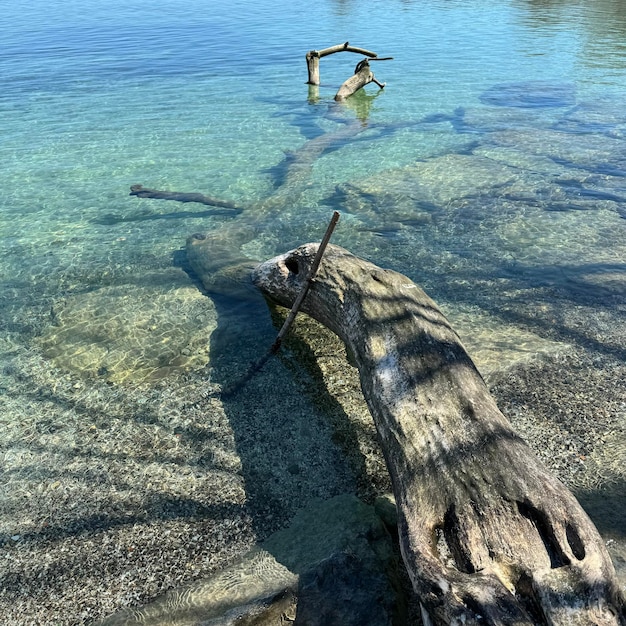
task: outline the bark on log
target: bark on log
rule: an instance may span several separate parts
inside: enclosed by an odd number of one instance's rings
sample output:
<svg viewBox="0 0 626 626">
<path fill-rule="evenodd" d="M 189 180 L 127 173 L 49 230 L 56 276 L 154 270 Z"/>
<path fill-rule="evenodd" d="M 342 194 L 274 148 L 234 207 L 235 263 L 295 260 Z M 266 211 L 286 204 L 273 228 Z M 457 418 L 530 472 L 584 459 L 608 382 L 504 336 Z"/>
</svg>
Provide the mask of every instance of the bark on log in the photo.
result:
<svg viewBox="0 0 626 626">
<path fill-rule="evenodd" d="M 451 326 L 433 301 L 406 277 L 359 259 L 340 247 L 330 245 L 301 309 L 340 335 L 356 361 L 365 398 L 376 424 L 396 495 L 401 552 L 424 611 L 433 624 L 560 625 L 616 625 L 626 623 L 624 603 L 612 562 L 596 529 L 571 492 L 541 464 L 498 409 L 483 380 Z M 317 244 L 308 244 L 261 264 L 254 272 L 254 281 L 264 294 L 284 306 L 292 306 L 317 250 Z"/>
</svg>

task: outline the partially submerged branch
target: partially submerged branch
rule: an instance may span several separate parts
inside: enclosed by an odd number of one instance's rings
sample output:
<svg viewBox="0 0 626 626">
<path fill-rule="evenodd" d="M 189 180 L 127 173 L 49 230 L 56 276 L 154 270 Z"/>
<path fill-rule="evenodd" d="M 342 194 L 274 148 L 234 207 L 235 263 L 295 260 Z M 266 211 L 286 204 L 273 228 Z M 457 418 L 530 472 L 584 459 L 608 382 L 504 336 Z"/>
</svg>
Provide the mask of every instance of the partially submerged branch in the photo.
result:
<svg viewBox="0 0 626 626">
<path fill-rule="evenodd" d="M 129 195 L 145 198 L 172 200 L 185 203 L 190 202 L 198 203 L 206 205 L 231 209 L 240 213 L 243 209 L 232 202 L 219 199 L 199 193 L 193 193 L 158 190 L 146 188 L 139 184 L 133 184 Z"/>
<path fill-rule="evenodd" d="M 334 98 L 336 101 L 340 101 L 344 100 L 369 83 L 374 82 L 381 89 L 385 88 L 385 84 L 378 81 L 371 70 L 368 60 L 364 59 L 356 66 L 354 75 L 352 76 L 343 83 Z"/>
<path fill-rule="evenodd" d="M 284 208 L 295 204 L 306 190 L 315 163 L 327 151 L 343 144 L 364 131 L 367 127 L 358 119 L 343 120 L 332 118 L 336 122 L 340 122 L 334 131 L 327 132 L 307 141 L 295 151 L 291 152 L 277 169 L 281 170 L 279 185 L 273 193 L 252 207 L 257 220 L 262 215 L 278 213 Z M 142 198 L 169 200 L 180 202 L 195 202 L 216 207 L 223 207 L 233 211 L 233 216 L 245 212 L 245 208 L 228 201 L 198 193 L 148 189 L 139 184 L 131 185 L 130 195 Z"/>
<path fill-rule="evenodd" d="M 306 57 L 308 72 L 308 84 L 313 85 L 320 85 L 319 68 L 319 59 L 332 54 L 345 51 L 359 54 L 372 58 L 378 57 L 376 53 L 361 48 L 350 46 L 348 41 L 345 43 L 326 48 L 320 51 L 314 50 L 307 52 Z"/>
</svg>

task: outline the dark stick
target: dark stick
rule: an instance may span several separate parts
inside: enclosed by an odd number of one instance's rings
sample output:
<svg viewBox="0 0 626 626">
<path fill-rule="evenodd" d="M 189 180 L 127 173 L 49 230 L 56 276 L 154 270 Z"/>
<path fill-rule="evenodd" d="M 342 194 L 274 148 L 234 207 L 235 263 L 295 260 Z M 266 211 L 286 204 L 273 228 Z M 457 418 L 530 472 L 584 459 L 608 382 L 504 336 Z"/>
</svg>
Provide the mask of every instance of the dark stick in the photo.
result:
<svg viewBox="0 0 626 626">
<path fill-rule="evenodd" d="M 335 227 L 341 215 L 335 210 L 312 264 L 304 285 L 301 291 L 293 305 L 289 314 L 270 349 L 270 353 L 276 353 L 280 348 L 282 340 L 288 331 L 294 320 L 310 287 L 311 283 L 317 272 L 323 255 Z"/>
<path fill-rule="evenodd" d="M 243 387 L 256 373 L 260 371 L 270 358 L 279 351 L 282 341 L 292 325 L 299 310 L 309 290 L 311 283 L 315 276 L 319 267 L 323 255 L 340 216 L 339 212 L 334 211 L 333 215 L 318 249 L 313 261 L 305 282 L 274 342 L 266 354 L 259 360 L 250 367 L 242 379 L 222 390 L 221 397 L 225 398 L 233 395 Z"/>
</svg>

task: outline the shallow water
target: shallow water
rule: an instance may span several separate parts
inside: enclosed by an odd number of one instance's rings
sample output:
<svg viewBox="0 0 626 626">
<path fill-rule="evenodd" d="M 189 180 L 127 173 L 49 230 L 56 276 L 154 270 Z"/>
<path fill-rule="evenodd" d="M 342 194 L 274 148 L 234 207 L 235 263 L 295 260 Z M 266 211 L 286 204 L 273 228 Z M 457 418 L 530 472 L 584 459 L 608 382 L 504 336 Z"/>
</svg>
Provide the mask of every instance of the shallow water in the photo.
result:
<svg viewBox="0 0 626 626">
<path fill-rule="evenodd" d="M 39 359 L 39 380 L 64 380 L 88 393 L 100 385 L 152 385 L 164 380 L 176 391 L 181 371 L 198 371 L 220 384 L 245 369 L 274 333 L 263 301 L 240 299 L 236 276 L 209 299 L 202 293 L 181 252 L 190 233 L 207 232 L 217 235 L 223 257 L 263 259 L 321 235 L 333 209 L 341 210 L 342 220 L 332 240 L 381 265 L 395 267 L 423 285 L 448 313 L 486 376 L 495 378 L 508 367 L 563 350 L 623 360 L 623 318 L 626 295 L 626 61 L 626 3 L 622 1 L 390 1 L 322 0 L 314 6 L 280 0 L 167 2 L 75 0 L 58 5 L 38 1 L 3 7 L 0 109 L 2 185 L 0 200 L 0 349 L 4 423 L 12 426 L 24 418 L 18 397 L 27 390 L 18 359 Z M 312 91 L 306 86 L 305 52 L 346 41 L 394 59 L 371 65 L 384 90 L 372 85 L 342 106 L 332 98 L 360 57 L 341 53 L 321 60 L 322 86 Z M 155 189 L 202 193 L 231 202 L 245 210 L 228 216 L 205 205 L 130 197 L 131 183 Z M 329 142 L 296 176 L 292 165 L 320 136 Z M 617 465 L 603 480 L 623 485 L 623 473 Z M 611 428 L 624 421 L 625 408 L 612 407 Z M 28 419 L 43 419 L 46 406 L 35 404 Z M 4 451 L 24 445 L 6 435 Z M 623 533 L 623 514 L 616 512 L 613 527 Z M 357 119 L 358 132 L 342 134 Z M 253 227 L 244 240 L 234 233 Z M 272 384 L 264 387 L 271 402 Z"/>
</svg>

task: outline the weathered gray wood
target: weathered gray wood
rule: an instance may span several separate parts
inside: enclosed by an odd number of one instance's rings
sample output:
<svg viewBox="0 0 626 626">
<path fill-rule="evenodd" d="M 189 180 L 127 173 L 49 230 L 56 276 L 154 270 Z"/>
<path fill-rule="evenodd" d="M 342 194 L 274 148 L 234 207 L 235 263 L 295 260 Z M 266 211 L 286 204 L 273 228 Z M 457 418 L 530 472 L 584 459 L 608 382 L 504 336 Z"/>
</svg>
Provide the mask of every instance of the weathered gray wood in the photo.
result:
<svg viewBox="0 0 626 626">
<path fill-rule="evenodd" d="M 319 64 L 319 60 L 324 57 L 335 53 L 347 51 L 359 54 L 373 58 L 377 57 L 376 53 L 357 47 L 350 46 L 348 41 L 344 43 L 326 48 L 320 51 L 314 50 L 307 52 L 306 56 L 308 75 L 308 79 L 307 83 L 311 85 L 320 85 Z"/>
<path fill-rule="evenodd" d="M 314 278 L 322 258 L 324 252 L 340 216 L 339 211 L 334 211 L 333 215 L 322 240 L 318 248 L 316 255 L 311 264 L 302 288 L 295 300 L 288 315 L 275 340 L 270 349 L 271 353 L 276 353 L 280 348 L 282 341 L 293 323 L 303 301 L 307 294 L 310 287 L 311 283 Z"/>
<path fill-rule="evenodd" d="M 301 309 L 340 335 L 357 362 L 363 392 L 377 427 L 396 495 L 401 553 L 425 614 L 434 624 L 579 625 L 614 625 L 626 623 L 624 604 L 612 562 L 596 529 L 571 492 L 541 464 L 503 416 L 458 337 L 435 303 L 416 285 L 399 273 L 379 268 L 331 244 Z M 308 244 L 261 264 L 254 272 L 254 281 L 263 293 L 284 306 L 291 306 L 317 250 L 317 244 Z"/>
<path fill-rule="evenodd" d="M 334 98 L 337 101 L 342 101 L 354 94 L 357 91 L 369 83 L 374 82 L 382 89 L 385 85 L 376 80 L 367 60 L 362 60 L 357 66 L 355 73 L 343 83 Z"/>
</svg>

